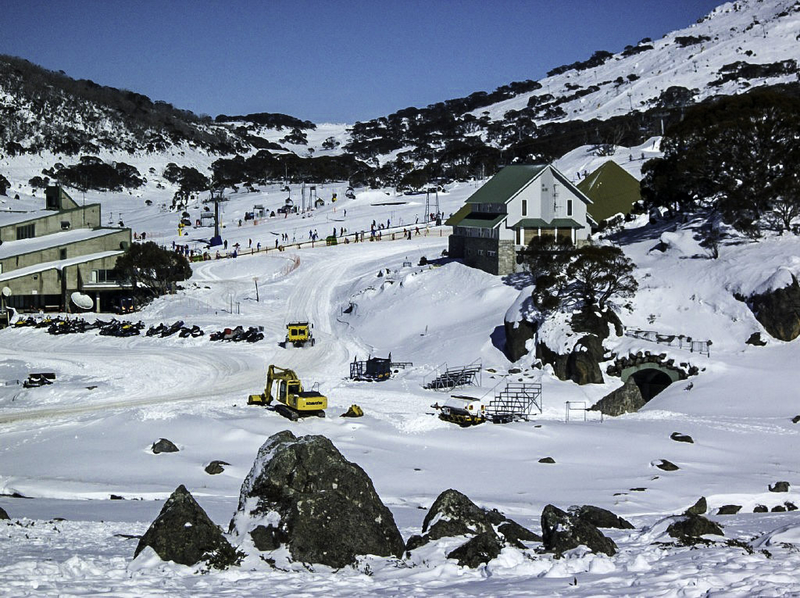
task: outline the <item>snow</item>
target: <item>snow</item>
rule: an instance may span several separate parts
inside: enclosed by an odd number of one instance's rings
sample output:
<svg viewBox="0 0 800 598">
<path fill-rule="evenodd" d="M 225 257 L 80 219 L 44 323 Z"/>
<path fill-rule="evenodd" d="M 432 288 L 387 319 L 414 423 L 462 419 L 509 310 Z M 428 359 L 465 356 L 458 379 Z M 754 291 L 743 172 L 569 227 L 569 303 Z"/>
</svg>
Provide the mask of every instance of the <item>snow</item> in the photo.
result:
<svg viewBox="0 0 800 598">
<path fill-rule="evenodd" d="M 798 343 L 771 340 L 739 296 L 780 288 L 800 273 L 800 238 L 769 236 L 757 242 L 735 236 L 720 245 L 717 260 L 699 242 L 698 222 L 631 222 L 614 239 L 635 263 L 640 289 L 621 318 L 628 327 L 713 341 L 710 356 L 625 336 L 605 341 L 606 350 L 621 355 L 647 350 L 698 368 L 700 373 L 670 386 L 638 413 L 613 418 L 564 421 L 566 401 L 591 405 L 622 384 L 607 374 L 603 384 L 578 386 L 535 368 L 530 355 L 510 364 L 503 352 L 503 317 L 529 309 L 525 279 L 491 276 L 442 257 L 450 229 L 424 226 L 424 196 L 396 196 L 393 191 L 356 189 L 356 199 L 344 199 L 345 181 L 316 186 L 327 205 L 304 214 L 238 223 L 255 203 L 276 210 L 288 197 L 277 184 L 231 194 L 223 206 L 223 238 L 242 247 L 239 257 L 193 264 L 193 277 L 174 295 L 162 297 L 132 317 L 150 325 L 182 319 L 207 331 L 202 338 L 104 337 L 95 332 L 51 337 L 42 328 L 0 330 L 0 505 L 12 519 L 0 522 L 0 577 L 3 595 L 222 596 L 279 595 L 413 596 L 771 596 L 800 594 L 800 511 L 752 513 L 757 504 L 770 509 L 799 501 L 796 459 L 800 444 L 798 389 Z M 621 550 L 612 558 L 579 548 L 562 557 L 506 547 L 498 558 L 476 570 L 463 569 L 444 556 L 463 540 L 445 537 L 400 560 L 363 557 L 357 566 L 337 571 L 290 562 L 285 551 L 274 556 L 286 566 L 276 570 L 252 555 L 238 568 L 208 572 L 161 561 L 148 549 L 132 561 L 136 544 L 174 489 L 183 483 L 215 522 L 226 529 L 237 507 L 242 486 L 268 436 L 287 428 L 296 435 L 321 434 L 368 473 L 406 538 L 419 533 L 425 513 L 442 490 L 456 488 L 484 508 L 495 508 L 538 533 L 544 505 L 596 504 L 631 520 L 636 530 L 607 530 Z M 187 146 L 163 155 L 99 156 L 135 164 L 150 180 L 141 190 L 121 194 L 86 192 L 86 201 L 102 203 L 104 221 L 120 221 L 159 243 L 202 247 L 210 229 L 190 227 L 178 237 L 178 214 L 162 211 L 176 189 L 157 176 L 171 160 L 206 172 L 216 157 Z M 543 411 L 530 422 L 460 428 L 439 420 L 430 406 L 449 397 L 421 387 L 442 365 L 465 365 L 478 359 L 484 366 L 480 387 L 462 390 L 477 398 L 510 381 L 542 381 Z M 788 2 L 728 3 L 687 32 L 720 35 L 693 59 L 710 73 L 731 60 L 722 53 L 728 30 L 760 19 L 741 51 L 753 48 L 759 60 L 774 61 L 797 32 L 793 21 L 772 18 Z M 308 388 L 316 382 L 329 401 L 327 416 L 293 423 L 266 409 L 246 405 L 247 395 L 263 391 L 268 364 L 295 369 Z M 685 548 L 672 545 L 665 528 L 701 495 L 707 497 L 712 519 L 724 525 L 725 539 L 711 546 Z M 21 199 L 2 198 L 4 211 L 42 208 L 43 200 L 22 183 L 65 156 L 6 156 L 0 163 Z M 663 65 L 651 64 L 646 53 L 632 57 L 639 70 L 661 70 L 662 82 L 696 87 L 690 54 L 700 47 L 678 49 L 673 39 L 683 31 L 652 43 L 670 48 Z M 414 363 L 383 383 L 349 381 L 351 361 L 391 353 L 394 360 Z M 390 225 L 379 241 L 310 247 L 309 230 L 326 237 L 335 228 L 369 232 L 372 222 Z M 287 319 L 300 315 L 314 322 L 315 347 L 281 348 Z M 255 344 L 213 343 L 208 333 L 236 325 L 264 327 L 265 339 Z M 643 159 L 659 155 L 658 138 L 635 148 L 617 148 L 612 158 L 638 177 Z M 556 162 L 571 179 L 603 162 L 587 145 Z M 450 184 L 438 197 L 445 216 L 457 210 L 480 182 Z M 624 89 L 616 101 L 585 98 L 584 117 L 608 115 L 629 101 Z M 566 327 L 554 319 L 542 330 L 552 348 L 569 345 Z M 25 390 L 20 383 L 31 372 L 55 372 L 54 385 Z M 634 62 L 616 58 L 597 70 L 599 79 L 628 73 Z M 154 455 L 149 447 L 160 438 L 171 439 L 181 451 Z M 344 126 L 319 127 L 314 135 L 344 140 Z M 222 474 L 209 476 L 203 468 L 214 459 L 230 463 Z M 338 418 L 354 402 L 365 410 L 363 419 Z M 738 515 L 717 516 L 716 509 L 729 503 L 743 506 Z M 769 341 L 756 348 L 743 342 L 757 330 Z M 768 491 L 778 479 L 792 483 L 788 494 Z M 667 473 L 653 466 L 666 458 L 681 468 Z M 669 439 L 675 431 L 693 436 L 693 445 Z M 578 75 L 566 73 L 546 82 L 553 88 Z M 203 209 L 200 198 L 188 207 L 193 222 Z M 656 92 L 635 87 L 632 103 Z M 274 251 L 275 239 L 290 238 L 286 252 Z M 289 195 L 298 205 L 301 188 L 293 184 Z"/>
<path fill-rule="evenodd" d="M 310 591 L 330 595 L 579 595 L 682 594 L 770 595 L 800 591 L 800 583 L 784 572 L 800 564 L 797 551 L 787 546 L 800 523 L 797 513 L 750 513 L 758 503 L 770 508 L 799 498 L 793 486 L 786 495 L 768 492 L 768 484 L 792 477 L 792 459 L 799 447 L 796 425 L 797 343 L 772 342 L 758 349 L 743 342 L 759 325 L 732 289 L 755 289 L 781 267 L 796 272 L 800 241 L 791 236 L 721 245 L 719 259 L 694 258 L 693 223 L 671 230 L 633 225 L 621 233 L 621 245 L 636 262 L 641 287 L 630 313 L 622 312 L 625 325 L 714 340 L 711 357 L 626 337 L 606 343 L 612 351 L 660 350 L 701 368 L 700 375 L 669 387 L 638 414 L 565 423 L 565 401 L 593 403 L 619 385 L 617 378 L 583 388 L 531 368 L 531 357 L 511 365 L 502 352 L 502 320 L 509 307 L 524 305 L 526 294 L 504 280 L 450 261 L 434 262 L 448 242 L 436 227 L 409 240 L 384 234 L 379 242 L 274 251 L 194 264 L 194 276 L 177 295 L 162 297 L 136 316 L 148 325 L 182 319 L 210 331 L 232 326 L 264 325 L 265 339 L 253 345 L 219 344 L 201 338 L 101 337 L 94 332 L 54 337 L 39 328 L 0 331 L 0 420 L 4 441 L 0 451 L 0 504 L 13 519 L 0 525 L 0 573 L 9 596 L 42 593 L 218 595 L 235 583 L 237 595 L 259 595 L 265 585 L 288 596 Z M 478 571 L 461 569 L 443 556 L 459 542 L 445 539 L 399 562 L 366 556 L 357 568 L 340 571 L 293 566 L 282 572 L 250 559 L 240 569 L 197 576 L 193 569 L 159 561 L 148 551 L 132 562 L 136 542 L 178 484 L 184 484 L 217 523 L 226 527 L 237 506 L 241 486 L 267 436 L 284 429 L 329 437 L 344 455 L 365 469 L 406 537 L 420 532 L 424 511 L 442 490 L 452 487 L 538 531 L 544 505 L 598 504 L 633 521 L 638 530 L 610 532 L 621 552 L 611 559 L 578 549 L 563 559 L 507 548 L 499 558 Z M 448 397 L 420 387 L 437 366 L 466 364 L 478 359 L 485 365 L 481 388 L 465 390 L 477 397 L 509 379 L 542 380 L 545 411 L 533 421 L 462 429 L 438 420 L 429 405 Z M 725 504 L 742 504 L 740 515 L 714 518 L 725 525 L 726 537 L 747 542 L 786 527 L 768 547 L 773 558 L 722 545 L 695 550 L 654 545 L 660 535 L 644 531 L 692 504 L 704 494 L 713 510 Z M 272 412 L 246 405 L 246 395 L 262 390 L 268 363 L 294 368 L 307 386 L 316 382 L 329 399 L 328 417 L 292 423 Z M 334 214 L 331 204 L 305 218 L 294 215 L 240 228 L 229 217 L 255 202 L 277 203 L 284 193 L 236 193 L 226 205 L 229 241 L 319 226 Z M 419 205 L 378 206 L 369 193 L 335 203 L 337 217 L 347 205 L 346 227 L 367 229 L 373 219 L 413 221 Z M 414 364 L 384 383 L 358 383 L 346 379 L 351 360 L 389 354 Z M 299 312 L 315 323 L 316 346 L 299 349 L 281 349 L 285 320 Z M 140 220 L 161 242 L 179 240 L 166 215 Z M 26 390 L 15 384 L 32 371 L 54 371 L 54 385 Z M 464 183 L 441 195 L 445 212 L 454 211 L 475 188 Z M 178 444 L 179 453 L 152 455 L 149 447 L 162 436 Z M 215 458 L 231 463 L 221 475 L 209 476 L 203 468 Z M 358 421 L 336 417 L 355 402 L 366 411 Z M 663 458 L 680 465 L 677 472 L 662 472 L 651 465 Z M 676 443 L 668 438 L 675 430 L 692 435 L 695 444 Z M 665 236 L 674 241 L 666 252 L 651 251 Z M 116 196 L 98 194 L 97 200 L 114 205 Z M 568 341 L 554 324 L 555 344 Z M 137 205 L 121 216 L 135 222 Z M 538 464 L 543 456 L 553 456 L 556 464 Z M 422 255 L 435 263 L 418 266 Z"/>
</svg>

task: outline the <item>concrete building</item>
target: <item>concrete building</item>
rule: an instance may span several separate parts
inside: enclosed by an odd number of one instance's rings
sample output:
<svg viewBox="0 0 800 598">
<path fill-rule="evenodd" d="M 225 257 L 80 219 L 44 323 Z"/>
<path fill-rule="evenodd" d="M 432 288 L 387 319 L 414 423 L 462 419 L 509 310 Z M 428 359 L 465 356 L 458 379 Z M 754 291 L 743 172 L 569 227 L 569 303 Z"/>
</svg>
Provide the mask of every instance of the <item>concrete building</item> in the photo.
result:
<svg viewBox="0 0 800 598">
<path fill-rule="evenodd" d="M 0 289 L 6 289 L 5 304 L 20 311 L 71 311 L 71 294 L 77 292 L 92 297 L 95 311 L 113 311 L 121 298 L 129 296 L 126 286 L 118 280 L 114 269 L 117 258 L 131 243 L 131 230 L 126 228 L 101 227 L 101 207 L 98 203 L 80 206 L 60 187 L 53 186 L 46 189 L 45 210 L 22 213 L 0 213 Z"/>
<path fill-rule="evenodd" d="M 454 228 L 449 240 L 449 253 L 451 257 L 462 258 L 466 264 L 493 274 L 506 275 L 518 271 L 517 254 L 535 237 L 551 237 L 567 240 L 574 244 L 584 243 L 590 233 L 590 221 L 587 209 L 592 201 L 552 165 L 514 165 L 505 167 L 468 198 L 466 204 L 446 222 Z"/>
</svg>

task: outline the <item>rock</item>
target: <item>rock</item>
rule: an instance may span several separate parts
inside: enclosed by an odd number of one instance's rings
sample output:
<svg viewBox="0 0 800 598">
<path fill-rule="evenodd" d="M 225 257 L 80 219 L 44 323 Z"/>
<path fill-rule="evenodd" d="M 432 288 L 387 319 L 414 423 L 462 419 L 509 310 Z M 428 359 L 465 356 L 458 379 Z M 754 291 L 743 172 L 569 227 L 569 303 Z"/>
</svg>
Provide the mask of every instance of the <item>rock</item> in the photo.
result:
<svg viewBox="0 0 800 598">
<path fill-rule="evenodd" d="M 555 374 L 560 380 L 565 380 L 569 379 L 567 364 L 569 358 L 569 354 L 561 354 L 551 349 L 543 342 L 536 342 L 536 356 L 544 364 L 548 364 L 552 366 Z"/>
<path fill-rule="evenodd" d="M 673 441 L 687 443 L 694 443 L 693 439 L 691 436 L 677 432 L 673 432 L 670 437 Z"/>
<path fill-rule="evenodd" d="M 515 362 L 525 355 L 529 352 L 526 346 L 527 342 L 533 338 L 538 327 L 537 324 L 521 318 L 519 321 L 512 322 L 507 320 L 504 321 L 505 341 L 505 352 L 511 362 Z"/>
<path fill-rule="evenodd" d="M 216 475 L 220 474 L 224 472 L 224 466 L 230 465 L 229 463 L 222 461 L 218 460 L 214 460 L 207 465 L 203 470 L 210 475 Z"/>
<path fill-rule="evenodd" d="M 739 505 L 730 505 L 724 505 L 719 508 L 717 512 L 718 515 L 732 515 L 736 514 L 743 508 Z"/>
<path fill-rule="evenodd" d="M 0 520 L 6 520 L 10 519 L 10 518 L 8 514 L 4 509 L 0 507 Z"/>
<path fill-rule="evenodd" d="M 796 415 L 796 416 L 792 418 L 792 423 L 796 424 L 799 423 L 800 423 L 800 415 Z"/>
<path fill-rule="evenodd" d="M 364 414 L 362 409 L 358 405 L 354 404 L 349 407 L 347 411 L 341 415 L 341 417 L 354 418 L 362 417 Z"/>
<path fill-rule="evenodd" d="M 755 346 L 764 346 L 767 344 L 763 339 L 760 332 L 754 332 L 745 342 L 750 345 Z"/>
<path fill-rule="evenodd" d="M 271 436 L 260 449 L 253 466 L 242 486 L 238 508 L 230 527 L 241 539 L 249 534 L 254 544 L 263 547 L 286 545 L 293 560 L 339 568 L 355 563 L 357 555 L 400 556 L 405 547 L 391 512 L 380 500 L 368 475 L 357 465 L 346 460 L 328 438 L 321 436 L 295 437 L 288 429 Z"/>
<path fill-rule="evenodd" d="M 543 538 L 519 524 L 511 520 L 507 520 L 498 526 L 497 530 L 500 536 L 508 543 L 519 548 L 524 548 L 523 542 L 541 542 Z"/>
<path fill-rule="evenodd" d="M 445 537 L 482 533 L 492 530 L 491 522 L 487 519 L 487 511 L 477 506 L 465 495 L 453 489 L 448 489 L 441 493 L 434 502 L 423 521 L 422 531 L 428 541 L 435 540 Z"/>
<path fill-rule="evenodd" d="M 464 544 L 447 554 L 447 558 L 452 559 L 457 559 L 460 566 L 475 568 L 487 563 L 499 555 L 503 547 L 501 542 L 494 532 L 484 532 L 475 536 Z"/>
<path fill-rule="evenodd" d="M 172 494 L 166 502 L 158 516 L 141 538 L 134 554 L 134 559 L 147 546 L 151 547 L 163 560 L 191 566 L 203 561 L 216 568 L 223 569 L 238 563 L 241 557 L 224 537 L 219 527 L 212 522 L 185 487 L 181 485 Z"/>
<path fill-rule="evenodd" d="M 771 512 L 786 512 L 786 507 L 783 505 L 775 505 L 771 510 Z"/>
<path fill-rule="evenodd" d="M 667 460 L 662 459 L 653 463 L 656 467 L 664 471 L 676 471 L 680 469 L 677 465 Z"/>
<path fill-rule="evenodd" d="M 545 549 L 555 553 L 558 558 L 565 552 L 582 545 L 597 553 L 602 553 L 612 556 L 616 553 L 616 544 L 609 538 L 603 535 L 597 527 L 587 521 L 582 520 L 563 511 L 552 505 L 547 505 L 543 511 L 541 517 L 543 544 Z"/>
<path fill-rule="evenodd" d="M 779 481 L 769 486 L 769 492 L 788 492 L 790 487 L 790 483 L 786 481 Z"/>
<path fill-rule="evenodd" d="M 646 403 L 643 398 L 639 388 L 631 376 L 623 386 L 611 392 L 595 404 L 591 409 L 597 411 L 609 416 L 617 416 L 627 413 L 632 413 L 637 411 Z"/>
<path fill-rule="evenodd" d="M 553 458 L 548 456 L 548 457 L 541 458 L 538 462 L 541 463 L 548 464 L 552 464 L 556 463 L 554 459 Z"/>
<path fill-rule="evenodd" d="M 800 336 L 800 286 L 795 275 L 789 274 L 792 280 L 790 284 L 762 294 L 752 295 L 748 301 L 748 305 L 759 322 L 772 337 L 784 341 L 791 341 Z"/>
<path fill-rule="evenodd" d="M 785 506 L 787 511 L 794 511 L 798 510 L 798 507 L 793 503 L 788 501 L 784 503 L 784 507 Z"/>
<path fill-rule="evenodd" d="M 768 512 L 768 508 L 764 505 L 758 504 L 753 508 L 753 513 L 764 513 Z"/>
<path fill-rule="evenodd" d="M 608 510 L 598 507 L 590 505 L 585 505 L 581 506 L 573 506 L 569 508 L 569 514 L 593 525 L 598 528 L 634 529 L 634 527 L 630 522 Z"/>
<path fill-rule="evenodd" d="M 590 384 L 601 384 L 604 382 L 602 372 L 599 365 L 604 359 L 604 351 L 601 340 L 596 335 L 586 335 L 578 341 L 569 356 L 567 362 L 567 373 L 570 380 L 580 385 Z"/>
<path fill-rule="evenodd" d="M 152 446 L 152 452 L 155 454 L 165 453 L 180 452 L 176 445 L 167 439 L 162 438 L 155 442 Z"/>
<path fill-rule="evenodd" d="M 707 504 L 705 497 L 700 497 L 696 503 L 685 511 L 685 514 L 689 516 L 694 515 L 702 515 L 706 513 L 708 509 Z"/>
<path fill-rule="evenodd" d="M 495 510 L 489 511 L 477 506 L 465 495 L 453 489 L 448 489 L 440 494 L 434 502 L 423 521 L 422 535 L 409 540 L 407 551 L 441 538 L 465 535 L 495 534 L 495 529 L 504 541 L 518 548 L 524 548 L 523 541 L 541 541 L 541 537 Z"/>
<path fill-rule="evenodd" d="M 592 334 L 602 340 L 609 336 L 609 325 L 613 328 L 616 336 L 622 336 L 624 331 L 622 323 L 616 313 L 607 309 L 601 312 L 590 307 L 572 315 L 571 320 L 572 329 L 576 332 L 580 332 Z"/>
<path fill-rule="evenodd" d="M 715 535 L 724 536 L 722 529 L 719 525 L 700 515 L 689 515 L 679 519 L 670 525 L 667 529 L 667 534 L 678 540 L 681 545 L 691 545 L 704 542 L 702 536 L 709 535 Z"/>
</svg>

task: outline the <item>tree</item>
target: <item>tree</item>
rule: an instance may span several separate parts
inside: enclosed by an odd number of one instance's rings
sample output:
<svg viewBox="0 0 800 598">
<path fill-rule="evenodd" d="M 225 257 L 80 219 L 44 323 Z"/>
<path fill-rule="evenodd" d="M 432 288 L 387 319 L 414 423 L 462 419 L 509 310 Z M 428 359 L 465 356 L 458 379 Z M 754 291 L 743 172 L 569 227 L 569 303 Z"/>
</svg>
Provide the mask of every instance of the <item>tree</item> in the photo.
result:
<svg viewBox="0 0 800 598">
<path fill-rule="evenodd" d="M 175 252 L 159 247 L 156 243 L 148 241 L 144 243 L 134 243 L 117 259 L 115 268 L 122 279 L 131 283 L 136 294 L 145 297 L 156 297 L 167 293 L 173 283 L 185 280 L 191 276 L 192 272 L 190 265 L 186 257 Z"/>
<path fill-rule="evenodd" d="M 602 311 L 612 299 L 633 297 L 639 286 L 632 273 L 635 267 L 633 263 L 618 247 L 593 245 L 585 245 L 575 251 L 575 257 L 566 268 L 565 274 L 570 283 L 567 289 L 567 296 L 582 302 L 584 307 L 598 306 Z"/>
<path fill-rule="evenodd" d="M 573 258 L 575 249 L 568 241 L 558 241 L 553 237 L 535 237 L 530 241 L 528 246 L 520 253 L 520 258 L 526 269 L 532 275 L 534 282 L 534 289 L 532 295 L 534 303 L 541 311 L 553 311 L 560 306 L 566 284 L 565 273 L 566 267 Z"/>
<path fill-rule="evenodd" d="M 666 207 L 673 211 L 690 211 L 704 204 L 718 210 L 725 220 L 740 230 L 757 235 L 765 225 L 775 225 L 780 232 L 790 228 L 791 222 L 800 212 L 800 183 L 797 166 L 800 161 L 800 99 L 772 91 L 755 91 L 745 95 L 726 97 L 688 109 L 683 120 L 669 128 L 662 142 L 663 158 L 646 163 L 643 169 L 642 194 L 648 205 Z"/>
</svg>

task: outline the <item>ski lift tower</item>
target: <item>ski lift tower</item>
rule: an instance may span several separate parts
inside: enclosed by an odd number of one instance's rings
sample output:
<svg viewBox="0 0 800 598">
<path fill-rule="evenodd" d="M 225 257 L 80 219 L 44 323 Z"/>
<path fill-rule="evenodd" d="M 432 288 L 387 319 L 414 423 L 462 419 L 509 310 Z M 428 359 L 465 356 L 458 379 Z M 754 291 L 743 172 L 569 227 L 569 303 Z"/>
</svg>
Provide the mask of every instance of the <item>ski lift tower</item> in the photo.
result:
<svg viewBox="0 0 800 598">
<path fill-rule="evenodd" d="M 439 216 L 440 210 L 438 192 L 438 187 L 432 187 L 428 186 L 426 189 L 425 216 L 425 220 L 426 222 L 430 221 L 431 217 L 431 194 L 434 194 L 434 202 L 435 214 L 437 218 Z"/>
<path fill-rule="evenodd" d="M 215 190 L 211 190 L 209 199 L 208 199 L 203 203 L 214 203 L 214 235 L 210 241 L 209 246 L 212 247 L 221 245 L 223 242 L 220 233 L 220 219 L 219 215 L 220 209 L 220 202 L 227 201 L 227 199 L 223 194 L 222 187 Z"/>
</svg>

